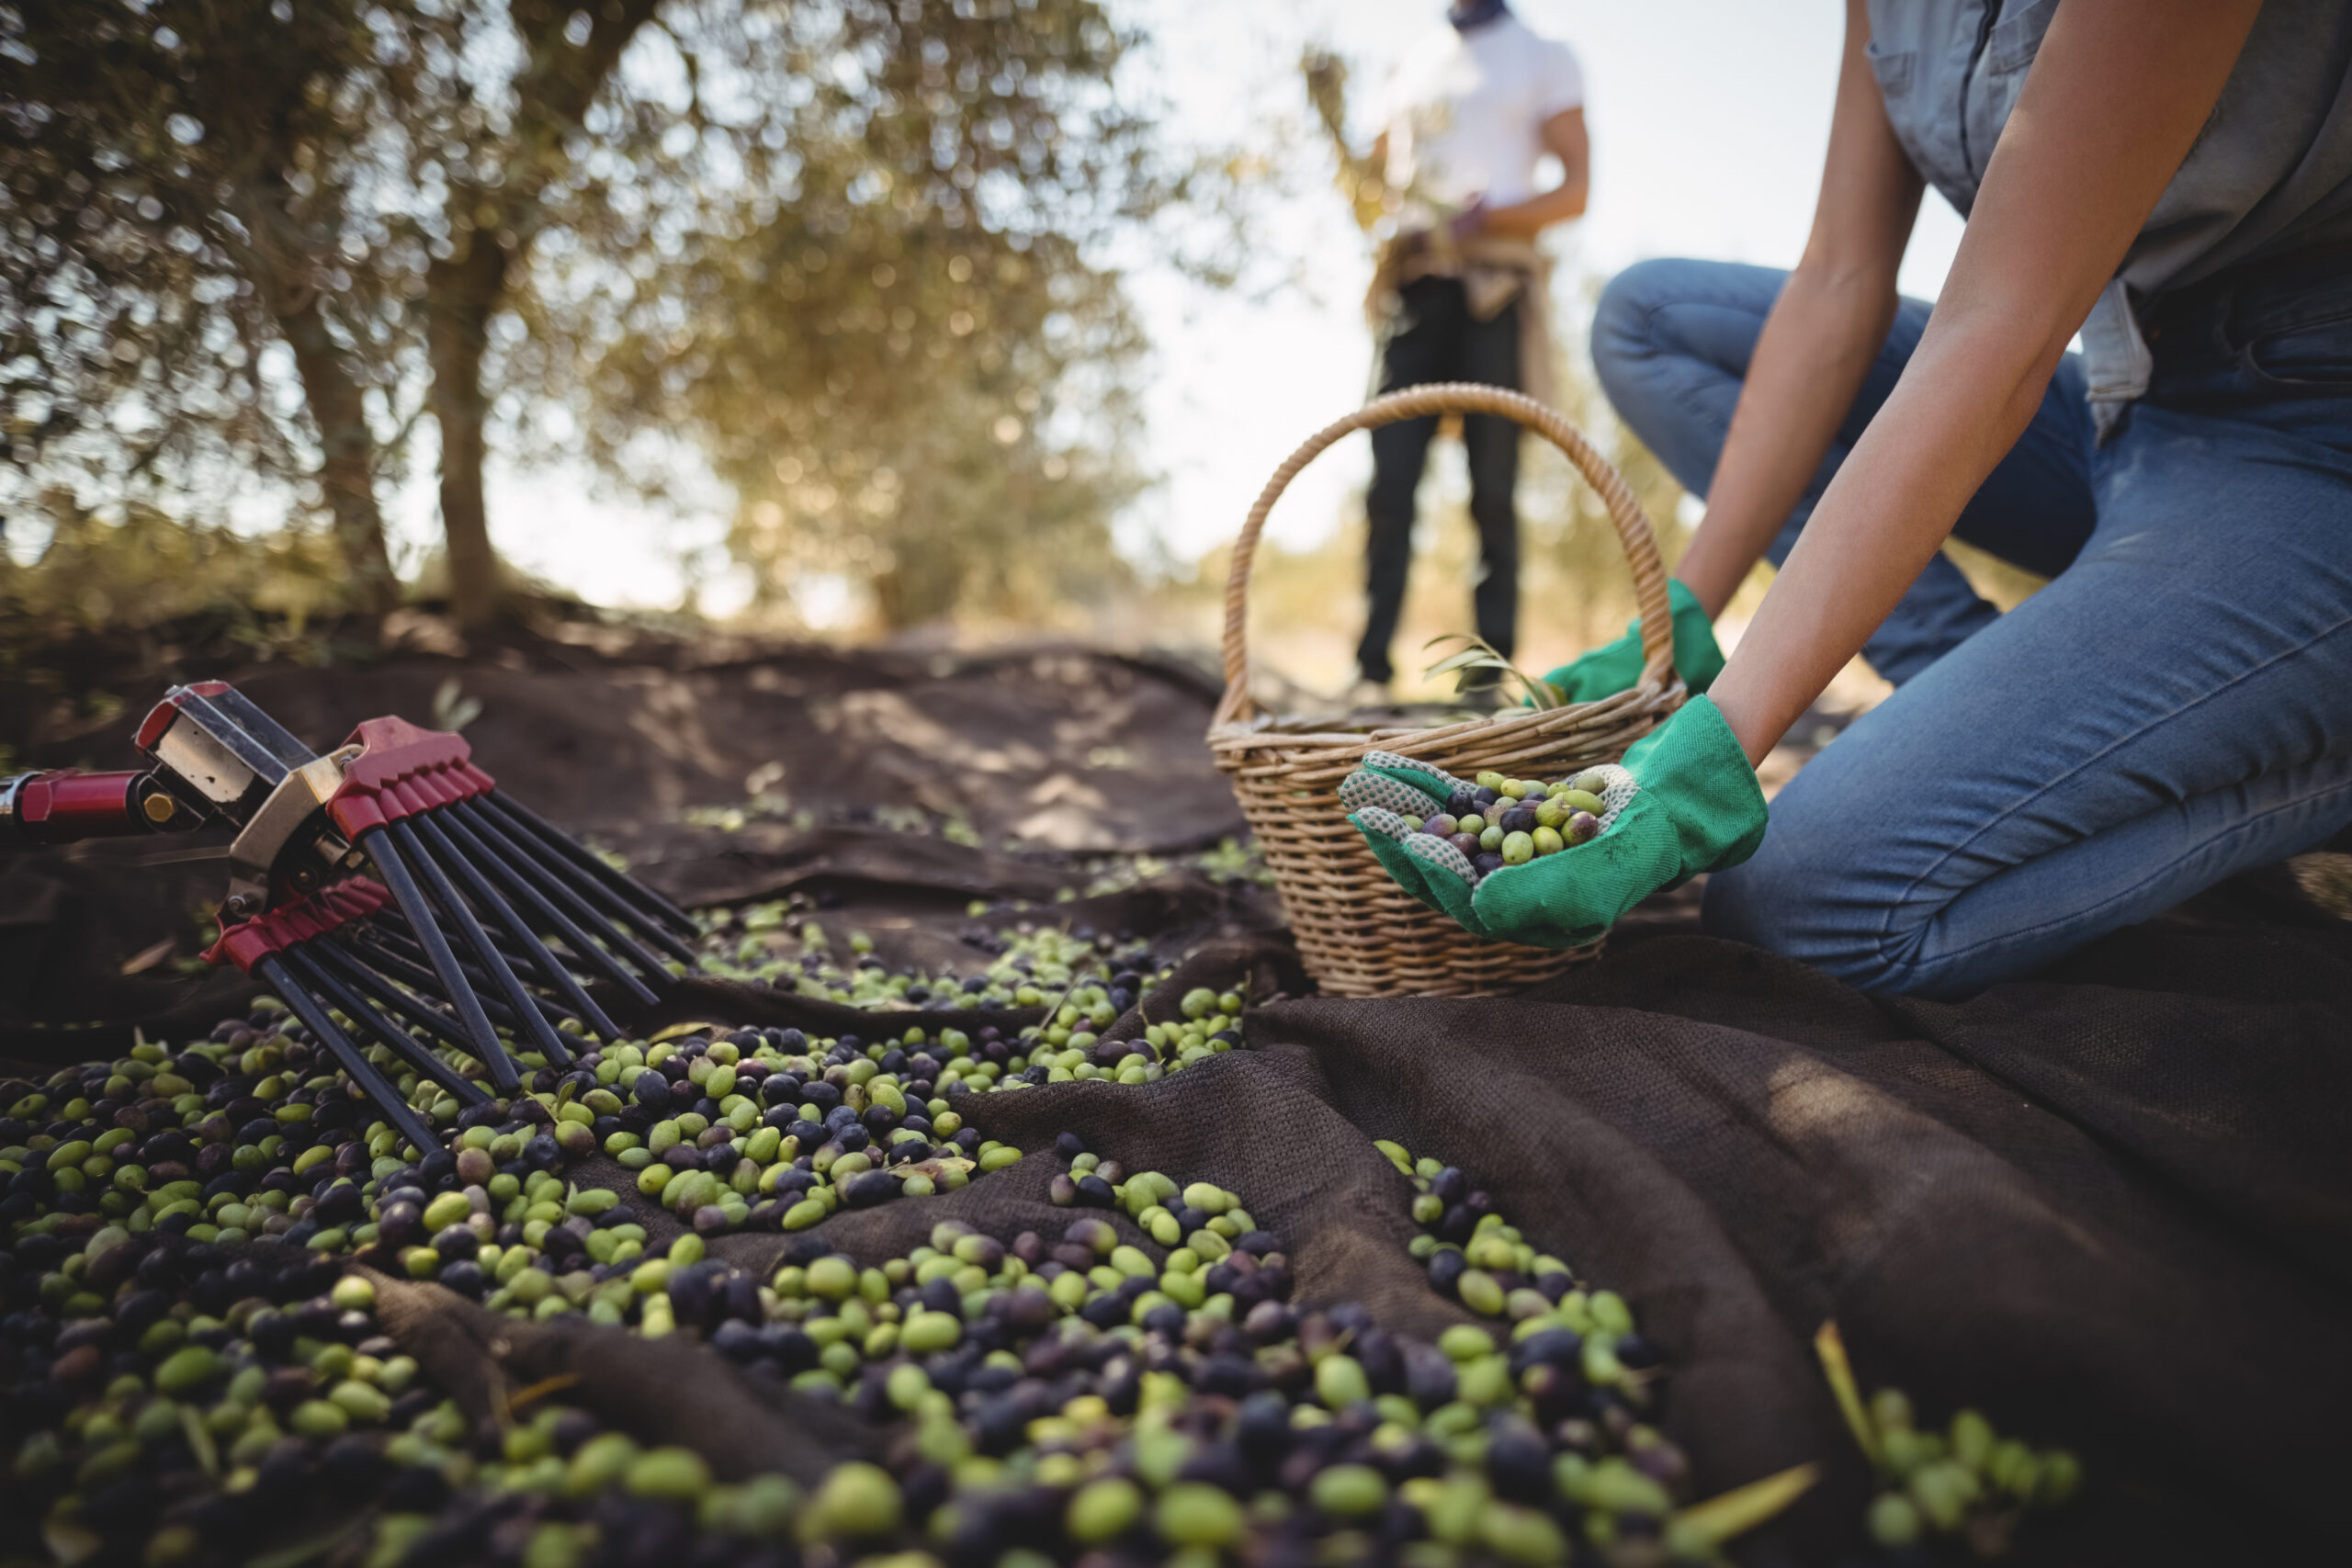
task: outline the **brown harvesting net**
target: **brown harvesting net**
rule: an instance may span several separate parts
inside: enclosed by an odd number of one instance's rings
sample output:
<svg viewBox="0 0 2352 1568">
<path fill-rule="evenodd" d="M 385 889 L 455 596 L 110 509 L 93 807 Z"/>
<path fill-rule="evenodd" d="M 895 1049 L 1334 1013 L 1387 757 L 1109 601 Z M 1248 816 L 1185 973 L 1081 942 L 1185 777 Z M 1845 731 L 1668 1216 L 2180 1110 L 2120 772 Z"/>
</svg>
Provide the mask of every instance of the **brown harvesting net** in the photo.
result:
<svg viewBox="0 0 2352 1568">
<path fill-rule="evenodd" d="M 1749 1564 L 1854 1562 L 1868 1476 L 1811 1357 L 1810 1335 L 1825 1317 L 1840 1322 L 1864 1386 L 1903 1386 L 1931 1421 L 1974 1404 L 2003 1430 L 2082 1452 L 2089 1482 L 2067 1509 L 2027 1521 L 2014 1562 L 2050 1564 L 2310 1561 L 2331 1526 L 2352 1357 L 2352 1159 L 2340 1127 L 2351 1093 L 2352 934 L 2324 931 L 2142 931 L 2109 939 L 2048 982 L 2007 987 L 1959 1006 L 1869 998 L 1796 964 L 1701 937 L 1648 937 L 1521 998 L 1280 1001 L 1251 1009 L 1241 1050 L 1143 1089 L 1080 1082 L 962 1100 L 974 1125 L 1032 1154 L 956 1193 L 842 1214 L 810 1234 L 868 1262 L 900 1254 L 948 1218 L 1008 1239 L 1025 1228 L 1056 1236 L 1075 1213 L 1046 1201 L 1054 1134 L 1068 1129 L 1125 1166 L 1231 1186 L 1286 1247 L 1303 1304 L 1362 1302 L 1385 1324 L 1421 1336 L 1464 1319 L 1408 1258 L 1410 1188 L 1369 1141 L 1381 1136 L 1464 1168 L 1532 1241 L 1632 1300 L 1672 1371 L 1663 1426 L 1690 1456 L 1702 1495 L 1814 1460 L 1827 1481 L 1737 1555 Z M 734 1370 L 703 1350 L 607 1330 L 511 1324 L 434 1287 L 401 1287 L 394 1330 L 442 1384 L 486 1410 L 491 1391 L 571 1371 L 606 1418 L 704 1450 L 722 1476 L 769 1465 L 806 1475 L 831 1452 L 886 1449 L 892 1437 L 789 1395 L 783 1409 L 743 1398 Z M 1207 946 L 1146 1008 L 1193 985 L 1275 978 L 1261 941 Z M 802 998 L 714 985 L 695 1004 L 750 1022 L 829 1027 Z M 753 1271 L 773 1268 L 792 1237 L 733 1235 L 712 1251 Z M 1163 1252 L 1114 1212 L 1121 1238 L 1158 1259 Z M 652 1213 L 656 1247 L 676 1228 Z"/>
</svg>

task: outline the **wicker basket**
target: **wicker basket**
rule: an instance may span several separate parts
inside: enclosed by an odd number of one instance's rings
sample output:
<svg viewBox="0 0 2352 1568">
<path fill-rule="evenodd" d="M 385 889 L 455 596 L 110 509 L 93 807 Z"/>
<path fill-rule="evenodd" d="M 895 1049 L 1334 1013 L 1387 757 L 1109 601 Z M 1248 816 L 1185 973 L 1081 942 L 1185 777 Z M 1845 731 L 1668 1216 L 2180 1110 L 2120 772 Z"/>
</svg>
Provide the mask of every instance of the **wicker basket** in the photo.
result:
<svg viewBox="0 0 2352 1568">
<path fill-rule="evenodd" d="M 1397 751 L 1464 777 L 1489 768 L 1513 776 L 1552 779 L 1599 762 L 1613 761 L 1679 706 L 1686 694 L 1673 669 L 1667 575 L 1646 517 L 1620 476 L 1559 413 L 1517 392 L 1467 384 L 1432 384 L 1382 397 L 1315 434 L 1280 466 L 1255 502 L 1236 546 L 1225 597 L 1224 694 L 1207 738 L 1217 765 L 1227 773 L 1276 882 L 1306 968 L 1326 995 L 1498 995 L 1540 982 L 1598 953 L 1599 946 L 1559 952 L 1480 939 L 1410 897 L 1389 878 L 1339 807 L 1336 788 L 1369 750 Z M 1518 421 L 1558 446 L 1601 497 L 1630 563 L 1641 617 L 1645 666 L 1634 688 L 1597 702 L 1545 711 L 1516 709 L 1435 728 L 1381 728 L 1348 721 L 1312 729 L 1280 723 L 1258 710 L 1249 691 L 1246 619 L 1249 580 L 1262 525 L 1278 497 L 1306 464 L 1345 434 L 1405 419 L 1454 413 L 1491 414 Z"/>
</svg>

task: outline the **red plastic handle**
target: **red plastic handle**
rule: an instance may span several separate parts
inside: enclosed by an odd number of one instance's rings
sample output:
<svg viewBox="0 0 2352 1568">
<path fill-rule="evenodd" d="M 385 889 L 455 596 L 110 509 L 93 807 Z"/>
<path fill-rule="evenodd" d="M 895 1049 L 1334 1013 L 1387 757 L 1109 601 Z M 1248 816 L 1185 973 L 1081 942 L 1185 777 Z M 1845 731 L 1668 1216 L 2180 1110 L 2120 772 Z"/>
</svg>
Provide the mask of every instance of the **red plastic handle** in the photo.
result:
<svg viewBox="0 0 2352 1568">
<path fill-rule="evenodd" d="M 159 824 L 149 821 L 139 810 L 135 787 L 145 775 L 138 772 L 93 773 L 65 769 L 25 779 L 17 791 L 15 818 L 18 834 L 30 842 L 51 844 L 153 831 Z"/>
</svg>

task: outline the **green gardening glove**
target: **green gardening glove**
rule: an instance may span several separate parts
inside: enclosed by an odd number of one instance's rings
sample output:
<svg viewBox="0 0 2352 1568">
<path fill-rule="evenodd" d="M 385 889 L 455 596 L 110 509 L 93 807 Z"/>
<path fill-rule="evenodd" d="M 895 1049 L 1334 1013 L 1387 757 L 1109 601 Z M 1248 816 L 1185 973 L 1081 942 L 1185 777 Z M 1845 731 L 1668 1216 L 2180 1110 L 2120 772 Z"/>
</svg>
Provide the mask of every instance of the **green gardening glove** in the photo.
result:
<svg viewBox="0 0 2352 1568">
<path fill-rule="evenodd" d="M 1623 637 L 1587 653 L 1546 676 L 1546 682 L 1561 690 L 1567 704 L 1594 702 L 1634 687 L 1640 676 L 1645 659 L 1640 639 L 1640 620 L 1637 616 Z M 1725 660 L 1715 639 L 1711 622 L 1694 593 L 1679 580 L 1669 580 L 1668 586 L 1673 632 L 1673 665 L 1691 694 L 1702 694 L 1724 667 Z"/>
<path fill-rule="evenodd" d="M 1462 784 L 1443 773 L 1391 754 L 1373 753 L 1341 785 L 1341 800 L 1375 856 L 1407 892 L 1480 936 L 1537 947 L 1566 948 L 1597 942 L 1622 915 L 1651 893 L 1747 860 L 1761 841 L 1767 823 L 1766 807 L 1752 768 L 1721 713 L 1707 699 L 1696 697 L 1628 752 L 1623 768 L 1607 769 L 1600 831 L 1587 842 L 1484 874 L 1450 841 L 1408 829 L 1407 816 L 1425 818 L 1442 811 Z"/>
</svg>

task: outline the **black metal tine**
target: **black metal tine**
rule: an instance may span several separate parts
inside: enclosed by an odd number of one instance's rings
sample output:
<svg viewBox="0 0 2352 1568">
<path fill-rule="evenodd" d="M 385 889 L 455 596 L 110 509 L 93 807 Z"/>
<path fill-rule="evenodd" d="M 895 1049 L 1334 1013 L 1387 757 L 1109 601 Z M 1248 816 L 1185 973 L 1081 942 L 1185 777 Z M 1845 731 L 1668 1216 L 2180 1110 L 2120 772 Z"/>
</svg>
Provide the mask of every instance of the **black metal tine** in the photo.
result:
<svg viewBox="0 0 2352 1568">
<path fill-rule="evenodd" d="M 324 1005 L 298 982 L 282 954 L 266 954 L 255 962 L 252 972 L 276 992 L 382 1113 L 388 1122 L 421 1156 L 441 1146 L 434 1134 L 393 1086 L 334 1021 Z"/>
<path fill-rule="evenodd" d="M 520 803 L 493 789 L 484 798 L 627 902 L 638 905 L 680 935 L 690 938 L 699 934 L 699 928 L 693 919 L 654 890 L 614 869 L 578 840 Z"/>
<path fill-rule="evenodd" d="M 434 920 L 432 909 L 406 864 L 402 850 L 388 826 L 370 829 L 357 836 L 358 846 L 367 852 L 381 880 L 393 896 L 440 981 L 442 997 L 453 1006 L 466 1029 L 475 1055 L 482 1060 L 496 1088 L 510 1095 L 520 1089 L 519 1071 L 500 1043 L 482 1005 L 482 998 L 461 971 L 456 954 Z"/>
<path fill-rule="evenodd" d="M 416 1005 L 433 1010 L 445 1031 L 456 1023 L 436 1004 L 438 982 L 435 974 L 423 963 L 411 941 L 404 951 L 396 934 L 380 930 L 380 915 L 375 923 L 379 926 L 361 945 L 365 955 L 360 961 L 381 972 L 379 978 L 396 979 L 417 994 Z M 496 1022 L 511 1024 L 512 1013 L 502 999 L 480 995 L 476 993 L 487 1015 Z M 469 983 L 479 978 L 481 987 L 489 985 L 488 976 L 471 970 L 468 976 Z M 456 1041 L 460 1049 L 471 1049 L 464 1040 Z"/>
<path fill-rule="evenodd" d="M 481 864 L 537 914 L 541 937 L 560 938 L 576 977 L 584 983 L 602 977 L 620 987 L 639 1005 L 651 1006 L 659 997 L 643 975 L 664 982 L 670 977 L 662 957 L 649 949 L 518 847 L 488 817 L 462 818 L 454 815 L 447 828 L 479 856 Z"/>
<path fill-rule="evenodd" d="M 390 976 L 370 966 L 366 960 L 334 939 L 322 937 L 304 944 L 357 990 L 394 1015 L 425 1031 L 455 1049 L 471 1054 L 471 1046 L 455 1018 L 403 990 Z M 429 971 L 420 967 L 416 971 L 428 984 L 433 978 Z"/>
<path fill-rule="evenodd" d="M 695 953 L 658 921 L 650 919 L 569 862 L 547 856 L 527 841 L 518 846 L 521 857 L 536 863 L 545 877 L 571 891 L 574 896 L 602 910 L 601 919 L 623 921 L 642 943 L 649 943 L 690 966 L 696 963 Z M 650 969 L 651 976 L 666 981 L 670 975 L 662 958 L 655 957 Z"/>
<path fill-rule="evenodd" d="M 502 928 L 487 923 L 481 912 L 469 905 L 469 909 L 481 924 L 483 933 L 512 968 L 536 968 L 536 961 L 526 946 L 509 940 Z M 455 947 L 461 967 L 468 967 L 468 972 L 479 988 L 492 986 L 486 971 L 481 971 L 471 956 L 471 949 L 469 944 L 464 947 Z M 532 936 L 528 940 L 532 945 L 537 945 L 537 937 Z M 422 845 L 411 852 L 421 856 Z"/>
<path fill-rule="evenodd" d="M 424 965 L 427 961 L 404 920 L 393 911 L 388 909 L 378 912 L 368 923 L 373 945 L 392 949 L 414 964 Z M 430 987 L 436 983 L 427 968 L 424 972 L 424 985 L 419 987 L 437 996 Z M 403 980 L 413 987 L 419 983 L 403 976 Z"/>
<path fill-rule="evenodd" d="M 511 931 L 490 907 L 472 896 L 470 889 L 466 889 L 466 896 L 485 934 L 504 960 L 520 974 L 537 969 L 539 960 L 537 953 L 545 945 L 538 934 L 527 927 L 520 926 Z M 428 843 L 426 848 L 439 857 L 439 851 Z M 417 828 L 419 819 L 413 819 L 408 824 L 413 829 Z"/>
<path fill-rule="evenodd" d="M 437 996 L 435 976 L 415 954 L 413 942 L 388 924 L 389 909 L 371 919 L 368 953 L 389 974 L 427 997 Z M 514 1031 L 515 1014 L 503 999 L 485 993 L 495 988 L 489 974 L 461 960 L 461 966 L 488 1017 Z M 561 1027 L 570 1013 L 555 1002 L 526 991 L 539 1015 L 552 1027 L 559 1039 L 576 1055 L 594 1048 L 593 1044 Z M 404 954 L 399 944 L 407 940 L 410 951 Z"/>
<path fill-rule="evenodd" d="M 380 955 L 389 961 L 396 956 L 405 961 L 409 968 L 390 970 L 405 983 L 437 1002 L 437 984 L 413 930 L 401 919 L 386 910 L 371 922 Z M 502 998 L 493 994 L 495 987 L 488 973 L 468 958 L 459 957 L 460 971 L 474 990 L 485 1012 L 494 1022 L 511 1025 L 512 1012 Z"/>
<path fill-rule="evenodd" d="M 396 953 L 405 958 L 411 969 L 401 976 L 408 985 L 433 993 L 433 975 L 424 966 L 424 956 L 413 931 L 405 923 L 387 911 L 379 915 L 373 923 L 379 944 L 387 957 Z M 514 1011 L 497 993 L 497 985 L 491 975 L 471 959 L 460 955 L 458 962 L 462 974 L 475 990 L 488 1017 L 513 1029 Z M 528 992 L 541 1011 L 551 1018 L 563 1016 L 547 999 Z"/>
<path fill-rule="evenodd" d="M 379 908 L 368 920 L 370 930 L 399 931 L 413 950 L 412 955 L 420 963 L 430 963 L 429 955 L 405 912 L 394 905 Z M 485 1007 L 495 1019 L 496 1013 L 490 1006 L 495 987 L 488 973 L 474 961 L 469 944 L 464 948 L 452 947 L 461 970 L 483 996 Z M 526 948 L 507 941 L 502 929 L 485 924 L 481 930 L 511 966 L 536 968 L 536 960 Z M 527 940 L 537 946 L 538 939 L 534 935 Z M 421 851 L 411 852 L 421 857 Z"/>
<path fill-rule="evenodd" d="M 403 855 L 413 859 L 423 874 L 434 898 L 520 1020 L 517 1032 L 527 1035 L 551 1063 L 569 1062 L 569 1055 L 507 961 L 451 881 L 447 868 L 441 864 L 407 820 L 392 820 L 384 830 L 396 840 Z"/>
<path fill-rule="evenodd" d="M 582 889 L 644 936 L 692 963 L 692 953 L 679 943 L 698 934 L 695 921 L 661 896 L 607 864 L 584 845 L 521 804 L 494 790 L 479 798 L 485 808 L 498 814 L 524 843 L 531 845 L 549 869 Z"/>
<path fill-rule="evenodd" d="M 448 808 L 475 829 L 491 847 L 502 852 L 507 864 L 532 881 L 547 897 L 569 911 L 590 936 L 639 966 L 651 980 L 666 982 L 670 977 L 662 961 L 596 907 L 550 863 L 514 840 L 498 818 L 486 811 L 473 811 L 480 802 L 469 800 Z M 624 911 L 622 918 L 636 926 L 636 919 Z M 601 894 L 602 889 L 591 884 L 589 891 Z M 649 1004 L 655 998 L 648 988 Z"/>
<path fill-rule="evenodd" d="M 503 926 L 521 949 L 529 965 L 547 977 L 550 987 L 567 1001 L 583 1020 L 601 1017 L 577 982 L 552 951 L 517 918 L 512 907 L 481 870 L 464 854 L 428 811 L 403 824 L 416 837 L 429 862 L 454 874 L 482 915 L 486 928 L 492 931 Z M 569 1067 L 573 1058 L 549 1029 L 544 1047 L 550 1066 Z"/>
<path fill-rule="evenodd" d="M 692 968 L 699 962 L 695 953 L 660 922 L 629 907 L 628 902 L 568 862 L 541 858 L 540 864 L 546 874 L 573 890 L 575 894 L 601 907 L 609 918 L 623 921 L 642 941 Z M 670 977 L 666 966 L 657 957 L 651 972 L 665 981 Z"/>
<path fill-rule="evenodd" d="M 439 826 L 465 851 L 469 860 L 505 886 L 537 914 L 544 925 L 558 934 L 579 963 L 589 965 L 628 991 L 640 1005 L 652 1006 L 658 999 L 654 992 L 601 946 L 525 876 L 520 868 L 509 863 L 464 817 L 447 811 L 431 815 L 448 818 Z M 618 1038 L 616 1028 L 587 996 L 567 966 L 565 972 L 582 1007 L 582 1020 L 605 1039 Z"/>
<path fill-rule="evenodd" d="M 567 1016 L 578 1020 L 588 1032 L 606 1042 L 624 1038 L 626 1034 L 590 994 L 566 955 L 532 932 L 525 955 L 531 969 L 546 978 L 544 986 L 531 986 L 534 1001 L 552 1022 Z M 560 1027 L 556 1032 L 569 1042 L 572 1037 Z M 469 859 L 466 863 L 480 872 L 481 866 Z M 455 852 L 467 853 L 459 847 Z"/>
<path fill-rule="evenodd" d="M 284 950 L 289 969 L 312 986 L 314 992 L 423 1075 L 450 1092 L 463 1105 L 486 1102 L 488 1094 L 419 1043 L 403 1029 L 375 1008 L 368 999 L 306 951 L 307 943 Z"/>
</svg>

